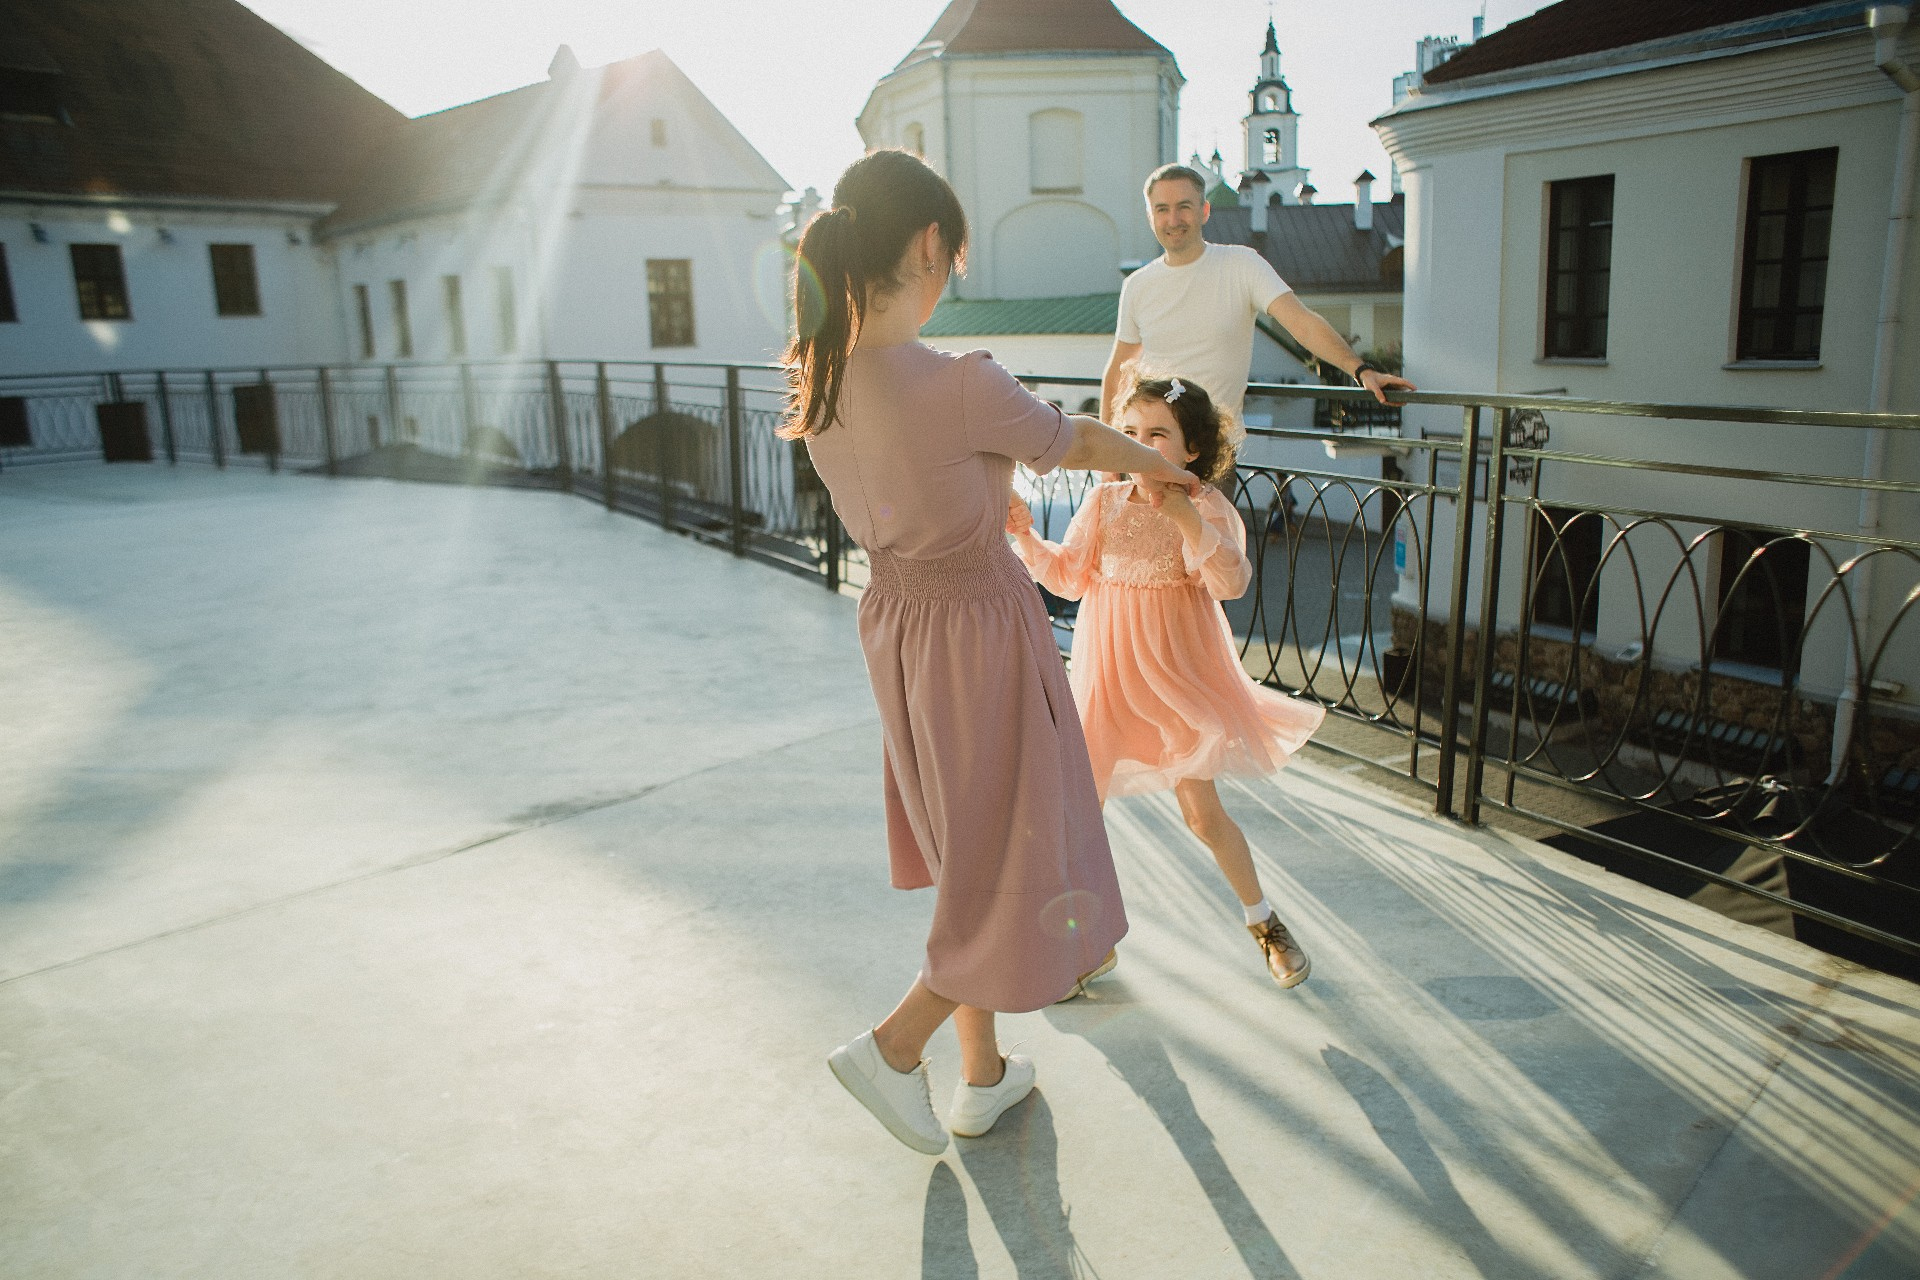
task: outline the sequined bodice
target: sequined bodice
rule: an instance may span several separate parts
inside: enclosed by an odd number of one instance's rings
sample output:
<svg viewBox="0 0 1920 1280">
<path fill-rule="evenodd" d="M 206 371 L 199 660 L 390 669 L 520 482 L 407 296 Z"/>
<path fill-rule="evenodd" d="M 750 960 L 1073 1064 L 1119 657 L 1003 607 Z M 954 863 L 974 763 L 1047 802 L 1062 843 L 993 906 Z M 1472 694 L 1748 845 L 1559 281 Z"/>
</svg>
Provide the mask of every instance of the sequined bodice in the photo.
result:
<svg viewBox="0 0 1920 1280">
<path fill-rule="evenodd" d="M 1104 581 L 1128 586 L 1153 587 L 1184 585 L 1189 577 L 1184 558 L 1184 539 L 1174 522 L 1149 504 L 1128 502 L 1123 489 L 1108 499 L 1110 506 L 1101 536 L 1099 578 Z"/>
</svg>

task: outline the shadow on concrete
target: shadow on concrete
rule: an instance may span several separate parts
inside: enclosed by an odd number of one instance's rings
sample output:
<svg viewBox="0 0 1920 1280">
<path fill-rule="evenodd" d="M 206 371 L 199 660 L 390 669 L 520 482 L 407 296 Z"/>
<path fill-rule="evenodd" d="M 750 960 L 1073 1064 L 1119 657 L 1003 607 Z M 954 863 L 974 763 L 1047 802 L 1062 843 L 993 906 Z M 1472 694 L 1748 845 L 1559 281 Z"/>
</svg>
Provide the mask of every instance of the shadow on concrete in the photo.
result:
<svg viewBox="0 0 1920 1280">
<path fill-rule="evenodd" d="M 964 1192 L 956 1175 L 948 1163 L 943 1161 L 933 1166 L 926 1194 L 923 1225 L 921 1280 L 978 1280 L 979 1268 L 973 1254 L 968 1229 L 968 1210 Z"/>
<path fill-rule="evenodd" d="M 1027 1100 L 1001 1118 L 990 1133 L 978 1139 L 955 1139 L 960 1159 L 983 1199 L 992 1223 L 1014 1261 L 1019 1280 L 1072 1280 L 1089 1270 L 1074 1238 L 1060 1187 L 1057 1137 L 1050 1105 L 1037 1089 Z"/>
<path fill-rule="evenodd" d="M 1354 1100 L 1387 1150 L 1399 1161 L 1426 1198 L 1440 1232 L 1464 1250 L 1482 1275 L 1520 1279 L 1546 1275 L 1515 1256 L 1495 1240 L 1459 1193 L 1443 1161 L 1422 1136 L 1414 1111 L 1390 1080 L 1362 1060 L 1329 1045 L 1320 1054 L 1329 1071 Z"/>
<path fill-rule="evenodd" d="M 1046 1011 L 1049 1020 L 1058 1030 L 1084 1038 L 1103 1053 L 1114 1070 L 1155 1115 L 1186 1162 L 1247 1269 L 1263 1280 L 1299 1277 L 1297 1271 L 1219 1151 L 1216 1140 L 1195 1105 L 1190 1091 L 1174 1067 L 1159 1032 L 1151 1027 L 1150 1014 L 1125 1021 L 1101 1017 L 1091 1027 L 1083 1013 L 1069 1006 Z"/>
</svg>

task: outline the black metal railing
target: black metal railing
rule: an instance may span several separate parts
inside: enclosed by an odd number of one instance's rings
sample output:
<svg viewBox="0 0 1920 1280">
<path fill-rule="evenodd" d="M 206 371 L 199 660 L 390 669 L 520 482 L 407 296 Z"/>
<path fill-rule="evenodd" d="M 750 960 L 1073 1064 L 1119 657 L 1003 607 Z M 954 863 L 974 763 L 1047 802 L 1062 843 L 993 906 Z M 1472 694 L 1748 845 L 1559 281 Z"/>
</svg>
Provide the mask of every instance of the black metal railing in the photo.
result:
<svg viewBox="0 0 1920 1280">
<path fill-rule="evenodd" d="M 1487 808 L 1566 834 L 1583 847 L 1725 886 L 1796 914 L 1803 937 L 1874 962 L 1920 955 L 1920 554 L 1914 483 L 1807 465 L 1796 469 L 1720 461 L 1700 442 L 1735 442 L 1741 457 L 1824 456 L 1814 442 L 1879 432 L 1904 444 L 1920 440 L 1920 417 L 1491 395 L 1408 394 L 1429 428 L 1381 438 L 1358 389 L 1257 384 L 1253 395 L 1340 405 L 1337 430 L 1251 429 L 1263 461 L 1240 464 L 1228 486 L 1248 531 L 1254 586 L 1227 611 L 1253 677 L 1322 705 L 1363 736 L 1325 735 L 1328 749 L 1398 773 L 1427 790 L 1437 812 L 1475 823 Z M 120 457 L 550 485 L 846 590 L 865 584 L 865 554 L 847 538 L 800 446 L 779 437 L 785 381 L 770 365 L 555 361 L 136 372 L 0 379 L 0 465 Z M 1579 440 L 1578 423 L 1659 419 L 1668 431 L 1654 457 L 1550 445 L 1549 419 Z M 1061 473 L 1020 477 L 1042 533 L 1057 537 L 1095 478 Z M 1030 380 L 1053 395 L 1097 380 L 1052 376 Z M 1770 521 L 1729 519 L 1761 493 Z M 1049 601 L 1064 641 L 1073 624 L 1071 604 Z"/>
</svg>

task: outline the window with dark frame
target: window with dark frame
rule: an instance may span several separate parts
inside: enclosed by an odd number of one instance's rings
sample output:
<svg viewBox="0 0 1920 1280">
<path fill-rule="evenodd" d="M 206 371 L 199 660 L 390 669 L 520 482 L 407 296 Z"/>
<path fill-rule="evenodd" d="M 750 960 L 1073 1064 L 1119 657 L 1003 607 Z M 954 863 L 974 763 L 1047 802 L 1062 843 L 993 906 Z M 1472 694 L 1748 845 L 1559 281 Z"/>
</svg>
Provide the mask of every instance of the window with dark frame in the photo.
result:
<svg viewBox="0 0 1920 1280">
<path fill-rule="evenodd" d="M 1729 527 L 1719 534 L 1717 601 L 1718 608 L 1713 647 L 1714 659 L 1778 670 L 1787 682 L 1798 674 L 1810 559 L 1809 543 L 1777 530 Z"/>
<path fill-rule="evenodd" d="M 1736 360 L 1815 360 L 1819 358 L 1838 149 L 1828 149 L 1752 158 L 1750 162 Z"/>
<path fill-rule="evenodd" d="M 18 321 L 18 314 L 11 283 L 5 244 L 0 242 L 0 323 Z"/>
<path fill-rule="evenodd" d="M 354 284 L 353 289 L 359 333 L 360 355 L 362 359 L 373 359 L 375 355 L 375 342 L 368 285 L 362 284 Z"/>
<path fill-rule="evenodd" d="M 462 356 L 467 355 L 467 339 L 462 296 L 461 277 L 455 273 L 442 276 L 444 310 L 449 350 L 451 355 Z"/>
<path fill-rule="evenodd" d="M 414 355 L 406 282 L 402 278 L 388 281 L 392 321 L 395 333 L 396 356 L 409 359 Z"/>
<path fill-rule="evenodd" d="M 61 102 L 62 77 L 61 73 L 12 68 L 0 68 L 0 118 L 54 122 L 61 122 L 65 118 Z"/>
<path fill-rule="evenodd" d="M 1548 358 L 1604 359 L 1607 349 L 1614 186 L 1613 174 L 1549 183 L 1549 230 L 1546 313 L 1545 354 Z"/>
<path fill-rule="evenodd" d="M 496 266 L 494 272 L 496 315 L 499 351 L 503 354 L 513 353 L 517 348 L 517 321 L 513 277 L 510 267 Z"/>
<path fill-rule="evenodd" d="M 690 260 L 680 259 L 669 260 L 648 259 L 647 269 L 651 345 L 656 348 L 695 346 L 695 329 Z"/>
<path fill-rule="evenodd" d="M 1564 629 L 1574 634 L 1597 634 L 1599 612 L 1598 580 L 1602 555 L 1603 518 L 1596 513 L 1542 505 L 1532 513 L 1534 540 L 1532 572 L 1534 587 L 1532 622 Z"/>
<path fill-rule="evenodd" d="M 209 249 L 214 284 L 217 315 L 224 316 L 260 316 L 261 312 L 253 248 L 252 244 L 210 244 Z"/>
<path fill-rule="evenodd" d="M 69 246 L 80 316 L 84 320 L 131 320 L 131 313 L 120 248 L 117 244 L 73 244 Z"/>
</svg>

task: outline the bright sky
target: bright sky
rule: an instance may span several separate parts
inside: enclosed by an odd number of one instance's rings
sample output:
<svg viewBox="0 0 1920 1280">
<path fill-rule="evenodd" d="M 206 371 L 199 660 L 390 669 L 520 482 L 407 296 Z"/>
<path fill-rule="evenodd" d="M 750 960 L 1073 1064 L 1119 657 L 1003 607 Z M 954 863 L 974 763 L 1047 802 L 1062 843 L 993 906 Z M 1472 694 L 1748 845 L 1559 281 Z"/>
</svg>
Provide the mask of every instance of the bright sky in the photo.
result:
<svg viewBox="0 0 1920 1280">
<path fill-rule="evenodd" d="M 904 55 L 936 20 L 947 0 L 711 0 L 707 3 L 638 3 L 626 0 L 243 0 L 253 9 L 409 116 L 439 110 L 542 79 L 556 46 L 566 42 L 589 67 L 661 47 L 796 189 L 813 184 L 824 191 L 863 148 L 853 122 L 874 83 Z M 1328 202 L 1352 200 L 1351 179 L 1366 167 L 1384 179 L 1388 163 L 1367 122 L 1390 106 L 1392 77 L 1412 66 L 1414 41 L 1427 34 L 1468 36 L 1480 0 L 1364 0 L 1339 6 L 1320 0 L 1274 0 L 1273 8 L 1287 77 L 1301 121 L 1301 159 Z M 1219 148 L 1232 174 L 1242 156 L 1241 127 L 1270 8 L 1268 0 L 1117 0 L 1124 14 L 1174 53 L 1187 80 L 1181 102 L 1181 158 Z M 1487 0 L 1489 32 L 1544 6 L 1547 0 Z"/>
</svg>

